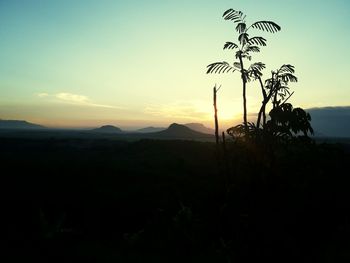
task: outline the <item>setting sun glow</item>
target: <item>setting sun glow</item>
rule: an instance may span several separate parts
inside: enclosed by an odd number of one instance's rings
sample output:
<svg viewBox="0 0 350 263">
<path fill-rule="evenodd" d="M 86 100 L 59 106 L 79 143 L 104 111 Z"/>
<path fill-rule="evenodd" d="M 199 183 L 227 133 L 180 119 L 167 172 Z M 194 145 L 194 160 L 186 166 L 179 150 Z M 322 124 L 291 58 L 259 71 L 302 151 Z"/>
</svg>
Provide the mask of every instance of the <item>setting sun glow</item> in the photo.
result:
<svg viewBox="0 0 350 263">
<path fill-rule="evenodd" d="M 221 18 L 223 11 L 232 6 L 232 1 L 163 1 L 149 0 L 130 3 L 126 1 L 35 1 L 0 1 L 0 8 L 0 110 L 2 119 L 23 119 L 54 127 L 88 127 L 106 123 L 130 127 L 141 127 L 147 125 L 167 125 L 173 122 L 200 122 L 213 127 L 213 113 L 212 90 L 215 84 L 223 86 L 218 95 L 219 120 L 225 126 L 240 122 L 242 111 L 242 93 L 239 73 L 224 75 L 206 75 L 206 65 L 216 61 L 232 61 L 235 54 L 222 48 L 225 41 L 234 41 L 234 30 L 231 24 Z M 348 64 L 350 37 L 340 31 L 349 25 L 348 13 L 349 5 L 347 1 L 317 2 L 317 9 L 311 1 L 293 1 L 288 4 L 289 12 L 272 0 L 260 2 L 249 0 L 235 2 L 235 8 L 247 12 L 252 19 L 267 19 L 279 22 L 282 30 L 275 34 L 263 35 L 267 40 L 267 47 L 263 47 L 260 53 L 254 56 L 254 61 L 264 61 L 267 67 L 264 73 L 267 77 L 271 71 L 286 63 L 295 65 L 299 82 L 292 87 L 297 93 L 291 98 L 304 108 L 346 105 L 350 96 L 347 80 L 343 77 L 350 69 Z M 254 82 L 248 84 L 248 115 L 255 116 L 261 102 L 259 86 Z M 326 65 L 336 65 L 338 69 L 331 76 Z M 322 19 L 325 13 L 334 13 L 333 19 Z M 333 36 L 341 35 L 341 41 L 335 41 L 329 35 L 331 31 Z M 326 56 L 333 50 L 342 50 Z M 308 18 L 311 12 L 314 19 Z"/>
</svg>

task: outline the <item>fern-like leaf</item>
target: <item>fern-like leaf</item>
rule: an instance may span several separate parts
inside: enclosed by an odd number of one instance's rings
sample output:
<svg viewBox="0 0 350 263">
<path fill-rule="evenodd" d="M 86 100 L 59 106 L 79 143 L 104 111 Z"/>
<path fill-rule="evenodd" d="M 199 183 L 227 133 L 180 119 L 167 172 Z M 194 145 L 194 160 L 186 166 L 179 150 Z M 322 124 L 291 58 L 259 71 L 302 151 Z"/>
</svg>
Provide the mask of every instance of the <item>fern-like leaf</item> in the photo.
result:
<svg viewBox="0 0 350 263">
<path fill-rule="evenodd" d="M 245 51 L 245 52 L 249 53 L 250 52 L 260 52 L 260 48 L 257 46 L 248 46 Z"/>
<path fill-rule="evenodd" d="M 257 78 L 262 76 L 262 72 L 261 71 L 265 68 L 265 64 L 261 62 L 258 62 L 251 64 L 249 68 L 248 69 L 249 75 L 254 78 L 257 79 Z"/>
<path fill-rule="evenodd" d="M 223 49 L 225 50 L 226 49 L 233 49 L 238 48 L 238 45 L 232 42 L 226 42 Z"/>
<path fill-rule="evenodd" d="M 297 77 L 290 73 L 285 73 L 279 76 L 284 82 L 296 82 L 298 81 Z"/>
<path fill-rule="evenodd" d="M 250 65 L 249 70 L 256 70 L 261 71 L 266 68 L 266 65 L 264 63 L 260 62 L 255 62 L 257 63 L 252 63 L 254 64 Z"/>
<path fill-rule="evenodd" d="M 221 73 L 226 73 L 233 72 L 237 69 L 235 69 L 226 62 L 217 62 L 209 65 L 206 67 L 208 68 L 206 73 L 208 74 L 211 73 L 216 74 L 216 73 L 220 74 Z"/>
<path fill-rule="evenodd" d="M 250 38 L 248 41 L 249 44 L 252 45 L 266 46 L 266 39 L 262 37 L 252 37 L 254 38 Z"/>
<path fill-rule="evenodd" d="M 228 9 L 228 10 L 224 12 L 223 17 L 226 20 L 231 20 L 235 22 L 235 23 L 238 22 L 243 22 L 244 19 L 243 14 L 241 11 L 234 10 L 232 9 Z"/>
<path fill-rule="evenodd" d="M 277 24 L 271 21 L 258 21 L 254 23 L 250 26 L 253 28 L 268 32 L 273 33 L 277 32 L 281 30 L 281 27 Z"/>
<path fill-rule="evenodd" d="M 293 65 L 288 64 L 284 64 L 284 66 L 283 64 L 279 70 L 278 69 L 279 74 L 285 73 L 289 73 L 293 74 L 295 72 L 294 67 Z"/>
<path fill-rule="evenodd" d="M 234 62 L 233 65 L 235 67 L 240 70 L 241 70 L 241 64 L 238 62 Z"/>
</svg>

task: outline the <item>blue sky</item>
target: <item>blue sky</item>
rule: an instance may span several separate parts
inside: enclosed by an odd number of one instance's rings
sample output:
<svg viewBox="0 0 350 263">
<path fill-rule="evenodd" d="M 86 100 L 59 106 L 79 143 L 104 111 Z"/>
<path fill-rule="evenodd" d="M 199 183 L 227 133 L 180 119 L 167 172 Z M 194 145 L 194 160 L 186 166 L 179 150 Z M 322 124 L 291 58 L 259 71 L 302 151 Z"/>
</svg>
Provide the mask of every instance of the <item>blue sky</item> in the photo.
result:
<svg viewBox="0 0 350 263">
<path fill-rule="evenodd" d="M 150 125 L 164 125 L 174 122 L 202 122 L 208 125 L 212 124 L 212 88 L 215 83 L 223 85 L 219 98 L 220 107 L 219 112 L 222 122 L 229 125 L 241 117 L 241 88 L 239 74 L 214 76 L 205 74 L 206 65 L 217 61 L 232 60 L 232 53 L 221 50 L 225 41 L 235 41 L 236 37 L 233 24 L 222 19 L 222 14 L 228 7 L 243 11 L 247 16 L 247 21 L 270 20 L 277 22 L 283 29 L 278 34 L 255 33 L 268 39 L 268 45 L 252 60 L 265 62 L 267 66 L 266 74 L 286 62 L 295 65 L 299 82 L 291 86 L 296 93 L 291 100 L 293 104 L 307 108 L 327 106 L 349 105 L 350 91 L 346 76 L 350 70 L 350 42 L 348 9 L 350 11 L 350 2 L 345 0 L 325 1 L 276 1 L 272 0 L 260 1 L 245 0 L 239 1 L 157 1 L 153 0 L 139 1 L 66 1 L 0 0 L 0 119 L 23 119 L 51 126 L 94 126 L 107 123 L 126 127 Z M 248 89 L 248 111 L 253 114 L 257 109 L 261 99 L 257 86 L 253 82 Z"/>
</svg>

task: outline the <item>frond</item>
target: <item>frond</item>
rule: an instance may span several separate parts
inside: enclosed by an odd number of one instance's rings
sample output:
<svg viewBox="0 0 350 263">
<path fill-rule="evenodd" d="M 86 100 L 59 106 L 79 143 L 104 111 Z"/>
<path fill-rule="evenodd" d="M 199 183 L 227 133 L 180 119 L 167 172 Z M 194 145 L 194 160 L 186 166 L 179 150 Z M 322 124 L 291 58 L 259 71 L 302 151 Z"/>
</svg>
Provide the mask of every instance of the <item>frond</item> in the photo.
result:
<svg viewBox="0 0 350 263">
<path fill-rule="evenodd" d="M 240 34 L 238 39 L 241 44 L 241 45 L 245 45 L 247 43 L 249 39 L 249 35 L 247 33 L 244 33 Z"/>
<path fill-rule="evenodd" d="M 225 50 L 226 49 L 233 49 L 238 48 L 238 45 L 232 42 L 226 42 L 223 49 Z"/>
<path fill-rule="evenodd" d="M 263 76 L 262 75 L 261 71 L 265 68 L 265 64 L 261 62 L 259 62 L 251 64 L 249 68 L 248 69 L 249 74 L 250 76 L 255 78 L 256 80 L 259 77 Z"/>
<path fill-rule="evenodd" d="M 282 90 L 288 92 L 288 94 L 290 94 L 289 90 L 290 88 L 288 86 L 282 85 L 279 87 L 279 90 Z"/>
<path fill-rule="evenodd" d="M 283 80 L 281 81 L 288 82 L 296 82 L 298 81 L 297 77 L 290 73 L 286 73 L 279 76 L 279 78 Z"/>
<path fill-rule="evenodd" d="M 251 45 L 255 45 L 266 46 L 266 39 L 262 37 L 252 37 L 254 38 L 250 38 L 248 41 L 249 44 Z"/>
<path fill-rule="evenodd" d="M 237 69 L 235 69 L 226 62 L 215 62 L 217 63 L 213 63 L 207 66 L 207 74 L 212 73 L 216 74 L 216 73 L 220 74 L 221 73 L 227 73 L 232 72 L 232 73 Z"/>
<path fill-rule="evenodd" d="M 250 26 L 253 28 L 268 32 L 273 33 L 277 32 L 281 30 L 281 27 L 275 23 L 271 21 L 258 21 L 254 23 Z"/>
<path fill-rule="evenodd" d="M 247 126 L 243 124 L 240 124 L 230 128 L 226 131 L 229 135 L 235 138 L 239 138 L 245 136 L 255 136 L 253 135 L 260 131 L 259 130 L 254 123 L 250 122 L 247 122 Z"/>
<path fill-rule="evenodd" d="M 240 70 L 241 68 L 241 64 L 239 62 L 235 62 L 234 61 L 233 66 Z"/>
<path fill-rule="evenodd" d="M 246 24 L 242 22 L 240 23 L 238 23 L 236 27 L 236 31 L 240 34 L 246 31 Z"/>
<path fill-rule="evenodd" d="M 245 52 L 249 53 L 250 52 L 260 52 L 260 48 L 257 46 L 248 46 L 245 51 Z"/>
<path fill-rule="evenodd" d="M 261 62 L 257 62 L 252 64 L 251 64 L 249 68 L 249 70 L 254 70 L 261 71 L 266 68 L 265 64 Z"/>
<path fill-rule="evenodd" d="M 232 9 L 228 9 L 228 10 L 224 12 L 223 17 L 226 20 L 231 20 L 236 23 L 237 22 L 244 22 L 245 17 L 241 11 L 234 10 Z"/>
<path fill-rule="evenodd" d="M 289 64 L 286 64 L 282 65 L 280 69 L 278 71 L 279 74 L 286 73 L 292 73 L 293 75 L 294 71 L 295 73 L 294 66 Z"/>
</svg>

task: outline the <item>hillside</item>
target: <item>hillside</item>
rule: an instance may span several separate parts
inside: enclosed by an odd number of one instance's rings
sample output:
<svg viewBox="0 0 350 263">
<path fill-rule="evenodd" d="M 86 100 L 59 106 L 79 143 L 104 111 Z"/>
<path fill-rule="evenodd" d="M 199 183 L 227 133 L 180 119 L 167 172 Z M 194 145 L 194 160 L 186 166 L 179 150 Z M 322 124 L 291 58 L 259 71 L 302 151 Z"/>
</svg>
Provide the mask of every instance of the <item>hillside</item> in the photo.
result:
<svg viewBox="0 0 350 263">
<path fill-rule="evenodd" d="M 151 127 L 147 127 L 136 130 L 136 132 L 143 133 L 149 133 L 162 131 L 166 129 L 167 128 L 161 127 L 157 127 L 149 126 Z"/>
<path fill-rule="evenodd" d="M 0 129 L 43 129 L 47 128 L 45 127 L 44 126 L 32 123 L 22 120 L 0 120 Z"/>
<path fill-rule="evenodd" d="M 188 123 L 183 125 L 185 126 L 195 131 L 196 131 L 207 134 L 214 134 L 215 131 L 212 129 L 204 126 L 203 124 L 199 123 Z"/>
<path fill-rule="evenodd" d="M 148 137 L 163 139 L 163 138 L 170 139 L 168 138 L 175 139 L 208 139 L 213 137 L 213 136 L 196 131 L 193 130 L 189 128 L 184 125 L 176 124 L 178 123 L 173 123 L 165 130 L 158 132 L 150 133 L 149 132 Z"/>
<path fill-rule="evenodd" d="M 123 131 L 119 128 L 112 125 L 105 125 L 98 128 L 91 130 L 91 132 L 98 133 L 122 133 Z"/>
<path fill-rule="evenodd" d="M 350 137 L 350 106 L 344 107 L 332 107 L 312 108 L 307 110 L 311 115 L 312 120 L 311 122 L 312 126 L 316 132 L 316 136 L 317 135 L 324 137 Z"/>
</svg>

